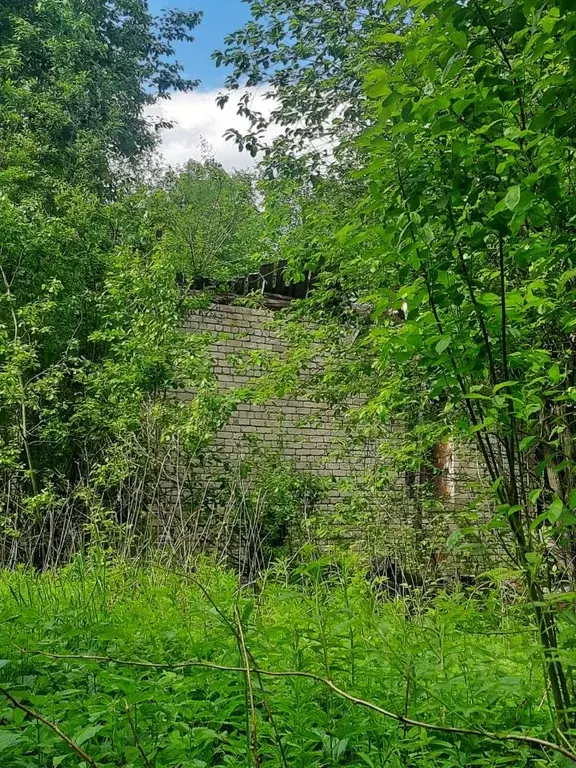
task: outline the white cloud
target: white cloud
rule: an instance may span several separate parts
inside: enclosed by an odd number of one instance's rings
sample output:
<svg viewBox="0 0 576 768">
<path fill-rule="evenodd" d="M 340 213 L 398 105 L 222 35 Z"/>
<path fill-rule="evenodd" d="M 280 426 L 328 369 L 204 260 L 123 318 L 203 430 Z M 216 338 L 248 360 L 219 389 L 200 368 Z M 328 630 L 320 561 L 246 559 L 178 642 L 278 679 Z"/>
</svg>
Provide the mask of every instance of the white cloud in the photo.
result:
<svg viewBox="0 0 576 768">
<path fill-rule="evenodd" d="M 247 90 L 240 90 L 232 93 L 228 103 L 223 110 L 216 103 L 219 90 L 174 94 L 170 100 L 162 101 L 149 110 L 149 115 L 173 122 L 174 128 L 162 132 L 160 154 L 165 162 L 172 165 L 180 165 L 191 159 L 202 160 L 202 145 L 207 142 L 214 157 L 227 169 L 244 169 L 254 167 L 256 160 L 246 152 L 240 152 L 233 140 L 226 141 L 224 137 L 226 130 L 232 128 L 242 131 L 248 128 L 249 124 L 247 119 L 237 114 L 237 101 Z M 273 101 L 265 99 L 266 91 L 250 89 L 252 107 L 268 116 L 273 106 Z"/>
</svg>

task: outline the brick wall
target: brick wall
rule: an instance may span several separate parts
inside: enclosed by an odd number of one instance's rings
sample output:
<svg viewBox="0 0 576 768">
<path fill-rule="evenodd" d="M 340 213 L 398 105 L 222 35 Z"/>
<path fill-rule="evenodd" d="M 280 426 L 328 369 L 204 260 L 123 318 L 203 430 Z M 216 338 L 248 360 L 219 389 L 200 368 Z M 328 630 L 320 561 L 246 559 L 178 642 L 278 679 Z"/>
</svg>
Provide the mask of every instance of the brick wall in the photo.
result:
<svg viewBox="0 0 576 768">
<path fill-rule="evenodd" d="M 241 402 L 227 423 L 215 436 L 213 455 L 229 466 L 237 465 L 252 452 L 254 443 L 264 450 L 277 451 L 297 469 L 324 479 L 326 489 L 320 509 L 326 520 L 341 520 L 337 538 L 370 540 L 372 548 L 379 549 L 384 539 L 386 546 L 396 547 L 398 541 L 410 539 L 417 544 L 423 527 L 442 538 L 453 518 L 445 512 L 461 508 L 478 493 L 478 484 L 483 483 L 484 473 L 475 450 L 469 446 L 448 451 L 445 457 L 446 480 L 436 508 L 428 506 L 424 514 L 409 479 L 387 467 L 385 440 L 399 440 L 398 429 L 390 428 L 386 437 L 377 444 L 366 442 L 349 442 L 341 421 L 327 405 L 304 399 L 282 398 L 268 400 L 262 404 Z M 282 355 L 287 347 L 272 331 L 273 311 L 228 304 L 220 304 L 190 316 L 182 328 L 186 333 L 212 333 L 215 339 L 209 348 L 217 381 L 223 391 L 245 387 L 263 375 L 263 369 L 250 365 L 238 368 L 232 358 L 257 353 Z M 389 477 L 376 492 L 373 473 L 377 466 L 380 481 L 387 472 Z M 208 483 L 211 471 L 209 466 L 203 470 L 201 480 Z M 194 398 L 193 390 L 178 393 L 181 398 Z"/>
<path fill-rule="evenodd" d="M 260 448 L 277 451 L 298 470 L 311 472 L 336 486 L 340 480 L 366 470 L 374 461 L 373 446 L 367 445 L 353 450 L 346 445 L 345 434 L 341 424 L 327 405 L 309 400 L 288 398 L 269 399 L 265 404 L 241 403 L 224 428 L 217 433 L 214 443 L 214 454 L 226 457 L 231 462 L 239 462 L 250 453 L 252 441 L 256 440 Z M 222 304 L 190 316 L 183 327 L 184 331 L 192 333 L 205 332 L 213 333 L 216 339 L 208 348 L 214 363 L 214 372 L 220 387 L 224 390 L 246 386 L 263 374 L 263 368 L 234 364 L 233 357 L 248 355 L 252 352 L 280 355 L 286 350 L 285 344 L 271 331 L 273 312 L 262 309 Z M 327 505 L 333 505 L 341 495 L 335 486 L 328 494 Z M 192 397 L 194 392 L 181 392 L 182 397 Z"/>
</svg>

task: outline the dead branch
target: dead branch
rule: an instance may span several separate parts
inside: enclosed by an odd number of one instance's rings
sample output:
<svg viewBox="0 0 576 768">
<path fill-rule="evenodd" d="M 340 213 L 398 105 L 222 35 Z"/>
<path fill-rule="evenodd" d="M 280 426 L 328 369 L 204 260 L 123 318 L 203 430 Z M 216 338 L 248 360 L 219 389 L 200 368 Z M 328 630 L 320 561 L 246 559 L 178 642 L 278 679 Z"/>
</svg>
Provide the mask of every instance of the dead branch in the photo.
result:
<svg viewBox="0 0 576 768">
<path fill-rule="evenodd" d="M 125 700 L 125 709 L 127 717 L 132 733 L 135 744 L 147 768 L 152 768 L 152 765 L 140 741 L 134 720 L 132 716 L 131 711 L 129 704 L 127 700 Z"/>
<path fill-rule="evenodd" d="M 92 768 L 97 768 L 96 762 L 78 745 L 60 729 L 58 725 L 52 722 L 36 711 L 25 705 L 14 697 L 5 689 L 0 686 L 0 694 L 9 700 L 14 707 L 24 712 L 32 718 L 43 724 L 51 730 L 63 741 L 84 761 Z"/>
<path fill-rule="evenodd" d="M 370 701 L 359 698 L 339 688 L 333 681 L 311 672 L 299 671 L 274 671 L 251 667 L 250 672 L 259 675 L 280 678 L 304 678 L 312 680 L 325 686 L 343 699 L 404 725 L 437 732 L 476 736 L 497 742 L 514 742 L 527 745 L 541 750 L 546 749 L 561 754 L 576 764 L 576 753 L 555 743 L 537 737 L 515 733 L 501 734 L 481 729 L 451 727 L 419 721 L 387 710 Z M 106 656 L 86 655 L 65 655 L 19 648 L 20 652 L 63 660 L 83 660 L 146 668 L 169 669 L 202 668 L 225 672 L 246 674 L 246 668 L 221 665 L 201 660 L 191 660 L 175 663 L 156 663 L 145 661 L 124 660 Z"/>
</svg>

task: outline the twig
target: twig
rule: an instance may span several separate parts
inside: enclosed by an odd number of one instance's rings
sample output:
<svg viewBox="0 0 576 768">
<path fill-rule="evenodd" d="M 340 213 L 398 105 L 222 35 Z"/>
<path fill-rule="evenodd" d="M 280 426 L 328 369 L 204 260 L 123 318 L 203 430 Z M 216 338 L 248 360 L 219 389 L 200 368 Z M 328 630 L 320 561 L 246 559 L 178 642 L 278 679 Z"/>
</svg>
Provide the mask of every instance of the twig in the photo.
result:
<svg viewBox="0 0 576 768">
<path fill-rule="evenodd" d="M 96 762 L 77 744 L 59 728 L 59 726 L 49 720 L 39 713 L 25 705 L 14 697 L 5 689 L 0 686 L 0 694 L 7 698 L 12 704 L 16 708 L 24 712 L 34 719 L 41 723 L 50 729 L 62 740 L 84 761 L 92 768 L 97 768 Z"/>
<path fill-rule="evenodd" d="M 28 433 L 29 435 L 26 400 L 26 386 L 21 369 L 19 367 L 17 375 L 22 400 L 20 404 L 21 418 L 21 428 L 23 444 L 28 465 L 31 485 L 34 495 L 38 495 L 39 491 L 37 482 L 36 473 L 29 442 Z M 11 290 L 11 281 L 9 281 L 4 270 L 0 264 L 0 274 L 3 280 L 6 295 L 8 299 L 10 307 L 10 311 L 14 327 L 14 334 L 13 343 L 16 345 L 20 340 L 20 326 L 16 312 L 14 308 L 14 299 Z M 0 248 L 0 256 L 2 252 Z"/>
<path fill-rule="evenodd" d="M 258 739 L 257 720 L 254 696 L 254 691 L 252 682 L 250 661 L 247 650 L 241 620 L 237 606 L 234 606 L 234 615 L 238 630 L 237 636 L 245 667 L 245 674 L 249 700 L 251 717 L 251 739 L 254 768 L 259 768 L 261 761 L 258 746 Z"/>
<path fill-rule="evenodd" d="M 576 764 L 576 753 L 555 743 L 537 737 L 518 734 L 500 734 L 480 729 L 451 727 L 424 722 L 391 712 L 371 702 L 355 696 L 341 689 L 330 680 L 314 673 L 302 671 L 275 671 L 256 668 L 250 668 L 251 673 L 277 678 L 306 678 L 322 684 L 342 698 L 362 707 L 402 724 L 433 731 L 447 733 L 476 736 L 497 742 L 510 741 L 528 745 L 540 749 L 547 749 L 563 755 Z M 56 654 L 43 651 L 34 651 L 18 649 L 25 653 L 45 656 L 51 658 L 65 660 L 84 660 L 138 667 L 163 669 L 204 668 L 219 671 L 246 674 L 246 668 L 227 666 L 205 661 L 193 660 L 176 663 L 159 663 L 124 660 L 106 656 L 84 655 L 70 655 Z"/>
<path fill-rule="evenodd" d="M 157 565 L 155 566 L 168 573 L 180 576 L 188 580 L 199 588 L 205 598 L 211 605 L 239 643 L 238 629 L 211 595 L 209 591 L 200 581 L 190 574 L 186 572 L 171 570 Z M 249 648 L 245 646 L 248 655 L 254 668 L 261 693 L 261 701 L 266 710 L 275 735 L 281 758 L 284 768 L 289 768 L 287 758 L 281 736 L 280 732 L 277 726 L 275 717 L 266 699 L 266 691 L 254 656 Z"/>
<path fill-rule="evenodd" d="M 498 379 L 489 336 L 485 320 L 482 312 L 478 303 L 474 286 L 470 272 L 467 267 L 463 249 L 458 237 L 458 232 L 453 212 L 452 207 L 448 205 L 448 214 L 451 226 L 454 236 L 454 244 L 459 257 L 460 267 L 463 273 L 472 305 L 479 324 L 487 356 L 490 377 L 493 387 L 498 383 Z M 504 380 L 507 380 L 505 375 Z"/>
<path fill-rule="evenodd" d="M 127 700 L 125 700 L 125 709 L 127 717 L 133 736 L 135 744 L 142 757 L 147 768 L 152 768 L 151 763 L 140 741 L 134 720 L 132 716 L 131 711 L 129 704 Z"/>
<path fill-rule="evenodd" d="M 199 588 L 205 598 L 210 604 L 226 626 L 228 627 L 237 641 L 239 641 L 238 634 L 238 630 L 233 621 L 230 620 L 224 611 L 214 599 L 207 588 L 197 579 L 190 573 L 183 571 L 166 568 L 155 563 L 154 567 L 159 569 L 169 574 L 178 576 L 186 579 Z M 266 692 L 257 663 L 250 649 L 246 647 L 246 650 L 254 668 L 261 694 L 261 701 L 267 712 L 274 731 L 282 762 L 284 768 L 289 768 L 285 751 L 280 732 L 276 724 L 276 720 L 272 711 L 266 699 Z"/>
<path fill-rule="evenodd" d="M 408 714 L 409 709 L 410 693 L 411 687 L 410 689 L 411 679 L 410 667 L 408 664 L 406 671 L 406 685 L 405 690 L 404 713 L 404 717 L 406 718 Z M 403 731 L 404 737 L 406 737 L 407 724 L 404 722 Z"/>
</svg>

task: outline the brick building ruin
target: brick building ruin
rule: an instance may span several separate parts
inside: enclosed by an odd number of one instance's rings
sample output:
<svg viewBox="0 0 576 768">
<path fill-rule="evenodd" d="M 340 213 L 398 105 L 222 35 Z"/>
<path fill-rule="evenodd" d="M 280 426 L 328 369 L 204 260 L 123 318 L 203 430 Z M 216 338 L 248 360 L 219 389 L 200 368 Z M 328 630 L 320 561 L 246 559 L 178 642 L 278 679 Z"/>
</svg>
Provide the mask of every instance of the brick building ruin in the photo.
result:
<svg viewBox="0 0 576 768">
<path fill-rule="evenodd" d="M 463 507 L 470 498 L 469 485 L 482 482 L 484 474 L 475 452 L 467 447 L 456 451 L 450 443 L 436 446 L 431 457 L 432 470 L 423 471 L 424 478 L 408 473 L 394 474 L 384 493 L 375 492 L 370 475 L 376 464 L 383 461 L 381 447 L 369 441 L 351 444 L 339 416 L 327 404 L 291 397 L 269 399 L 265 402 L 240 402 L 224 427 L 216 434 L 212 448 L 215 465 L 204 467 L 201 474 L 203 482 L 209 483 L 211 472 L 217 472 L 217 465 L 232 468 L 248 460 L 256 445 L 261 452 L 276 452 L 294 469 L 322 480 L 324 491 L 314 510 L 336 534 L 336 538 L 364 538 L 386 529 L 388 542 L 409 535 L 417 538 L 423 526 L 435 527 L 435 516 Z M 283 354 L 287 344 L 275 334 L 273 327 L 274 312 L 287 306 L 292 299 L 306 296 L 311 282 L 308 278 L 294 286 L 284 283 L 282 266 L 265 265 L 260 272 L 232 282 L 226 291 L 215 292 L 217 297 L 209 308 L 194 313 L 186 319 L 183 332 L 212 334 L 214 338 L 209 347 L 218 386 L 224 391 L 242 388 L 262 374 L 258 369 L 248 370 L 237 367 L 237 357 L 255 352 Z M 424 511 L 417 500 L 417 486 L 425 481 L 432 493 Z M 238 303 L 238 298 L 255 292 L 262 296 L 258 307 Z M 178 396 L 184 400 L 194 398 L 194 391 L 181 391 Z M 214 286 L 198 280 L 193 287 L 199 290 Z"/>
</svg>

